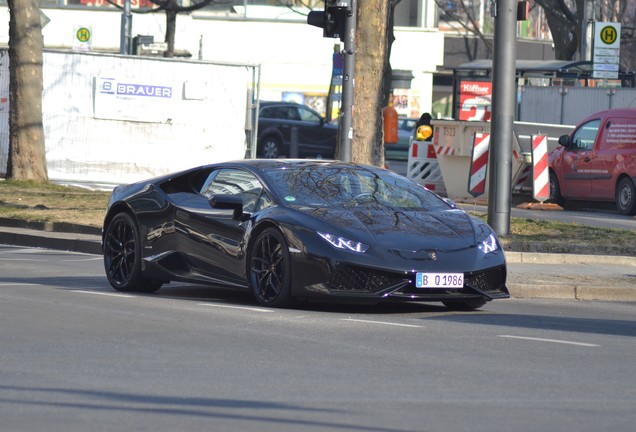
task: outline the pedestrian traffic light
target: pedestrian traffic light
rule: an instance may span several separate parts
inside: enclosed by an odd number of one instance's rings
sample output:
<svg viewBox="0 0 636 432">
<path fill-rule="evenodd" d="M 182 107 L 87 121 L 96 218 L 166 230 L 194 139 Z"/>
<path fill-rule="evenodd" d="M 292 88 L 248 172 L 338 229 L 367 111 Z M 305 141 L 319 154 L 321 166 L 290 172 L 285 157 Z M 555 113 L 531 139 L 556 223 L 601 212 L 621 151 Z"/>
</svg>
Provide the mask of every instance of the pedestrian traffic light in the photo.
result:
<svg viewBox="0 0 636 432">
<path fill-rule="evenodd" d="M 307 17 L 307 24 L 322 28 L 323 28 L 323 37 L 340 38 L 341 41 L 344 41 L 344 35 L 345 21 L 349 15 L 351 17 L 350 6 L 350 1 L 346 0 L 325 0 L 325 4 L 324 11 L 310 11 Z"/>
</svg>

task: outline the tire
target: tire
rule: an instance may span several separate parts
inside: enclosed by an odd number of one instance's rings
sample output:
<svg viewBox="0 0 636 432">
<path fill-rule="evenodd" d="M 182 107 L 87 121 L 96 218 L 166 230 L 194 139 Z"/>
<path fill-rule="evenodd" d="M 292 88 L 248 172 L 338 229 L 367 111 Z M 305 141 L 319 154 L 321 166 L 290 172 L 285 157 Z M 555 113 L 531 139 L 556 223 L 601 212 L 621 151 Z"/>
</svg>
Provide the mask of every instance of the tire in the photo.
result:
<svg viewBox="0 0 636 432">
<path fill-rule="evenodd" d="M 261 140 L 261 143 L 259 147 L 259 156 L 263 158 L 272 158 L 272 159 L 280 157 L 281 153 L 281 144 L 280 140 L 273 136 L 267 136 Z"/>
<path fill-rule="evenodd" d="M 259 234 L 249 250 L 248 259 L 248 277 L 249 287 L 261 305 L 271 307 L 290 307 L 296 302 L 291 295 L 291 262 L 287 243 L 281 232 L 273 228 L 268 228 Z"/>
<path fill-rule="evenodd" d="M 561 194 L 560 187 L 556 174 L 550 170 L 549 179 L 549 189 L 550 193 L 549 202 L 562 206 L 565 204 L 565 201 Z"/>
<path fill-rule="evenodd" d="M 114 216 L 106 228 L 104 235 L 104 245 L 103 249 L 104 263 L 107 278 L 112 287 L 118 291 L 151 293 L 162 287 L 160 282 L 147 280 L 142 276 L 141 263 L 141 248 L 139 230 L 136 222 L 129 213 L 121 212 Z"/>
<path fill-rule="evenodd" d="M 482 299 L 470 299 L 472 300 L 452 301 L 444 301 L 443 303 L 448 309 L 456 311 L 472 311 L 480 308 L 486 304 L 488 300 Z"/>
<path fill-rule="evenodd" d="M 632 215 L 636 214 L 636 189 L 632 180 L 628 178 L 624 178 L 619 181 L 616 190 L 616 207 L 619 213 L 626 215 Z"/>
</svg>

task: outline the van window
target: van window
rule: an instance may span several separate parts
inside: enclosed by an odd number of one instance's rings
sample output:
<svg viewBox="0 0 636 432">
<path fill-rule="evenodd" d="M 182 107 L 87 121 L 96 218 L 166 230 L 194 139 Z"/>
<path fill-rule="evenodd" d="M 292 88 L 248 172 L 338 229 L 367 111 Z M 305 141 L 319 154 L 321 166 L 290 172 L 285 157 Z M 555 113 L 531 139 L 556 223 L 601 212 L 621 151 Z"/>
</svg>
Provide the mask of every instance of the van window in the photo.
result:
<svg viewBox="0 0 636 432">
<path fill-rule="evenodd" d="M 593 148 L 594 144 L 599 128 L 601 120 L 600 119 L 596 119 L 588 122 L 580 126 L 575 133 L 572 139 L 572 150 L 590 150 Z"/>
</svg>

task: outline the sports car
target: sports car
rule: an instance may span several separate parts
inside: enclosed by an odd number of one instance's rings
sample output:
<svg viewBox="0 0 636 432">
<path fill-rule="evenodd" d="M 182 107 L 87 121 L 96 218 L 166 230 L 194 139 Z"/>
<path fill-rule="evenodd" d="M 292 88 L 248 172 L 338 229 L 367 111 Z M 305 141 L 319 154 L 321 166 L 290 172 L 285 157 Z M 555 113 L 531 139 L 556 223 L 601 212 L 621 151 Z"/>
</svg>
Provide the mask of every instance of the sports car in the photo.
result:
<svg viewBox="0 0 636 432">
<path fill-rule="evenodd" d="M 473 310 L 493 299 L 510 297 L 505 283 L 507 274 L 504 252 L 495 234 L 488 225 L 413 181 L 381 168 L 339 161 L 251 159 L 202 166 L 129 185 L 118 186 L 113 190 L 104 222 L 102 247 L 107 280 L 118 291 L 153 292 L 171 281 L 193 282 L 251 290 L 260 304 L 271 307 L 290 307 L 300 302 L 333 300 L 376 303 L 389 300 L 438 301 L 452 309 Z"/>
</svg>

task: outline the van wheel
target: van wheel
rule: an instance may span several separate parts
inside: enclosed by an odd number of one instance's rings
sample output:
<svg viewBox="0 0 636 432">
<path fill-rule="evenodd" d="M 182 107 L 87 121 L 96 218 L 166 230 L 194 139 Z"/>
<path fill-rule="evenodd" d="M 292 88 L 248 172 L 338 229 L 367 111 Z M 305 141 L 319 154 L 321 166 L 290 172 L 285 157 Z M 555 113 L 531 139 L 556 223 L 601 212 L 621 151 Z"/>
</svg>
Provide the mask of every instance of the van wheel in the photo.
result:
<svg viewBox="0 0 636 432">
<path fill-rule="evenodd" d="M 636 214 L 636 190 L 634 184 L 630 178 L 624 178 L 619 181 L 616 191 L 616 206 L 619 213 L 626 215 L 632 215 Z"/>
<path fill-rule="evenodd" d="M 559 183 L 555 173 L 551 171 L 549 175 L 549 190 L 550 194 L 549 201 L 550 202 L 563 206 L 565 201 L 561 194 L 560 189 Z"/>
</svg>

